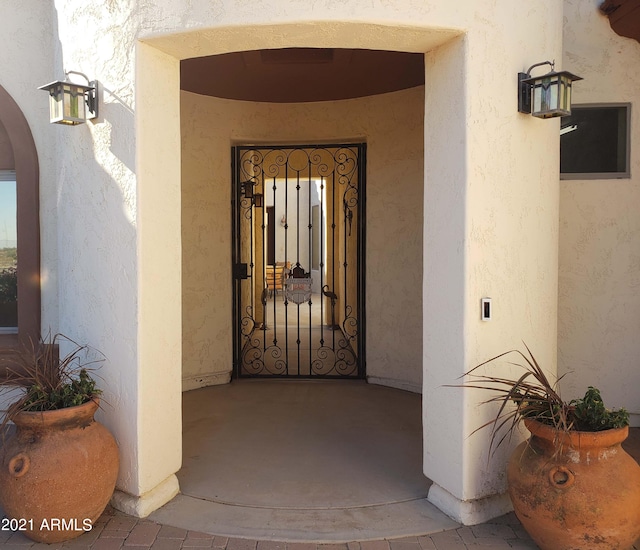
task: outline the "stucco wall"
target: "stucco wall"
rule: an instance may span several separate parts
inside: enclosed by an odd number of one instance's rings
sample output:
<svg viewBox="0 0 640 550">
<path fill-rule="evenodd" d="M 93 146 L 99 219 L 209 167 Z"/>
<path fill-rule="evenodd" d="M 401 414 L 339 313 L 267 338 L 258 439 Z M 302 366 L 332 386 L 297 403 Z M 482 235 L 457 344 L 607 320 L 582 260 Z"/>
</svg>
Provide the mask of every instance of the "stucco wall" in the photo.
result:
<svg viewBox="0 0 640 550">
<path fill-rule="evenodd" d="M 61 331 L 80 343 L 87 343 L 104 352 L 106 360 L 99 373 L 104 405 L 97 415 L 115 434 L 120 446 L 121 466 L 118 488 L 132 494 L 140 494 L 155 487 L 159 480 L 155 479 L 145 488 L 138 477 L 142 472 L 138 442 L 141 431 L 152 437 L 152 430 L 142 428 L 137 412 L 139 408 L 137 357 L 138 334 L 136 197 L 135 178 L 134 80 L 133 63 L 136 34 L 129 5 L 88 5 L 82 2 L 64 2 L 50 3 L 5 1 L 0 6 L 0 64 L 2 68 L 0 82 L 20 106 L 30 126 L 35 140 L 40 167 L 42 334 Z M 37 87 L 63 77 L 65 70 L 81 71 L 101 82 L 100 117 L 95 121 L 75 128 L 48 124 L 47 95 Z M 147 461 L 148 470 L 161 477 L 165 466 Z M 142 406 L 148 419 L 158 420 L 149 406 Z M 176 470 L 180 461 L 173 460 L 165 477 Z"/>
<path fill-rule="evenodd" d="M 545 58 L 561 58 L 561 6 L 553 2 L 528 3 L 525 18 L 520 3 L 496 3 L 466 35 L 427 54 L 425 140 L 425 211 L 424 344 L 425 474 L 434 481 L 428 499 L 467 524 L 508 511 L 511 503 L 502 495 L 506 488 L 504 466 L 509 444 L 488 461 L 488 429 L 470 435 L 496 412 L 481 402 L 488 397 L 485 392 L 450 388 L 466 370 L 502 352 L 528 344 L 551 375 L 556 369 L 557 276 L 559 120 L 540 120 L 517 112 L 517 73 Z M 480 304 L 483 297 L 493 298 L 493 319 L 487 323 L 480 320 Z M 495 375 L 515 374 L 504 361 L 486 370 Z M 452 429 L 451 417 L 462 423 L 461 429 Z M 454 89 L 445 83 L 459 83 Z"/>
<path fill-rule="evenodd" d="M 598 11 L 599 0 L 565 0 L 564 40 L 565 44 L 564 65 L 585 79 L 575 84 L 574 103 L 631 102 L 631 138 L 630 179 L 568 180 L 561 182 L 560 250 L 559 263 L 559 327 L 558 336 L 559 372 L 566 375 L 562 382 L 563 393 L 568 399 L 582 396 L 590 384 L 601 390 L 606 406 L 625 407 L 632 413 L 632 425 L 640 426 L 640 339 L 637 334 L 640 323 L 640 199 L 640 157 L 637 145 L 640 140 L 640 117 L 638 101 L 640 97 L 640 74 L 635 70 L 640 56 L 640 45 L 637 41 L 619 36 L 612 31 L 607 18 Z"/>
<path fill-rule="evenodd" d="M 467 437 L 483 418 L 477 405 L 485 396 L 443 388 L 473 364 L 524 339 L 533 343 L 542 360 L 553 365 L 556 311 L 557 163 L 557 121 L 539 121 L 516 113 L 515 74 L 538 60 L 561 57 L 561 5 L 555 0 L 534 0 L 525 7 L 511 0 L 403 0 L 398 2 L 267 0 L 257 10 L 253 3 L 159 0 L 108 2 L 56 0 L 52 13 L 33 2 L 3 2 L 2 25 L 9 25 L 10 33 L 1 33 L 2 84 L 23 107 L 44 163 L 43 178 L 44 321 L 101 349 L 109 358 L 102 375 L 111 406 L 103 415 L 121 443 L 120 488 L 132 498 L 130 512 L 142 515 L 167 500 L 176 488 L 157 494 L 180 465 L 180 377 L 182 369 L 181 193 L 179 59 L 247 49 L 290 47 L 353 47 L 429 53 L 425 94 L 426 116 L 423 355 L 424 377 L 425 471 L 441 489 L 437 503 L 466 522 L 479 518 L 467 515 L 467 503 L 502 489 L 501 461 L 483 469 L 488 436 Z M 34 88 L 61 76 L 63 68 L 82 71 L 104 84 L 100 121 L 75 128 L 47 127 L 43 93 Z M 416 164 L 421 154 L 406 158 L 397 141 L 402 134 L 400 122 L 383 128 L 346 127 L 347 116 L 337 122 L 344 139 L 370 134 L 369 147 L 383 152 L 393 163 L 370 168 L 387 186 L 370 181 L 368 218 L 403 217 L 408 200 L 388 206 L 407 162 Z M 369 332 L 378 335 L 388 329 L 384 317 L 373 322 L 372 311 L 386 311 L 385 286 L 392 277 L 407 275 L 400 265 L 407 228 L 415 230 L 415 221 L 400 222 L 393 232 L 381 223 L 368 231 Z M 495 322 L 479 325 L 479 299 L 488 294 L 494 298 Z M 274 139 L 273 133 L 246 128 L 235 139 Z M 370 349 L 369 360 L 378 355 L 382 371 L 402 358 L 386 358 L 384 349 Z M 270 106 L 262 116 L 279 122 L 292 111 Z M 214 170 L 216 187 L 229 179 L 228 162 Z M 392 103 L 389 115 L 403 121 L 403 106 Z M 418 185 L 407 190 L 410 200 L 419 202 Z M 412 133 L 420 130 L 413 116 L 407 125 Z M 308 109 L 294 114 L 310 124 Z M 420 237 L 409 233 L 410 246 L 419 246 Z M 221 146 L 229 151 L 228 132 Z M 416 328 L 407 320 L 403 332 Z M 220 221 L 226 235 L 230 224 Z M 379 138 L 387 128 L 391 137 Z"/>
<path fill-rule="evenodd" d="M 139 357 L 138 292 L 139 262 L 136 189 L 136 181 L 133 48 L 136 44 L 129 4 L 87 4 L 73 2 L 55 2 L 53 39 L 58 45 L 58 56 L 47 81 L 63 78 L 65 70 L 79 71 L 100 82 L 100 116 L 95 121 L 76 127 L 50 125 L 46 130 L 47 139 L 56 144 L 57 168 L 56 173 L 55 207 L 44 214 L 44 233 L 50 230 L 53 220 L 57 220 L 57 271 L 60 330 L 80 341 L 89 343 L 103 352 L 107 359 L 100 373 L 107 403 L 101 417 L 114 432 L 120 446 L 121 467 L 117 487 L 127 494 L 137 495 L 155 486 L 158 481 L 144 484 L 148 469 L 144 469 L 140 441 L 142 432 L 152 436 L 153 431 L 145 428 L 137 412 L 146 408 L 144 419 L 151 413 L 157 422 L 162 422 L 139 394 L 141 376 L 137 369 Z"/>
<path fill-rule="evenodd" d="M 56 208 L 56 158 L 48 121 L 48 106 L 45 93 L 36 88 L 52 81 L 59 49 L 55 39 L 55 10 L 50 6 L 44 6 L 36 0 L 26 2 L 7 0 L 0 5 L 0 67 L 0 83 L 20 107 L 30 127 L 36 146 L 40 170 L 40 199 L 41 217 L 47 219 L 46 230 L 41 231 L 42 291 L 42 325 L 44 330 L 58 331 L 57 252 L 57 220 L 50 212 Z"/>
<path fill-rule="evenodd" d="M 182 155 L 183 223 L 183 380 L 187 388 L 201 380 L 203 384 L 225 381 L 232 363 L 230 253 L 230 148 L 232 143 L 298 143 L 362 140 L 367 141 L 367 246 L 366 253 L 367 303 L 367 373 L 374 381 L 421 392 L 422 322 L 422 213 L 424 88 L 416 88 L 406 91 L 349 101 L 283 105 L 228 101 L 182 92 L 181 108 L 183 143 Z"/>
</svg>

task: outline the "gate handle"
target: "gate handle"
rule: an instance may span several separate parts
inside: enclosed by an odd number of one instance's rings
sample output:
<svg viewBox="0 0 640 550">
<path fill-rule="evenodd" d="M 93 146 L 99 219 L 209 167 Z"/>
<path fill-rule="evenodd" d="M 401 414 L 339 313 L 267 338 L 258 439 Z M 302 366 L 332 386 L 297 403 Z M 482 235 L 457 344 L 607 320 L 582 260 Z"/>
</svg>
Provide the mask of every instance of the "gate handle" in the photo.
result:
<svg viewBox="0 0 640 550">
<path fill-rule="evenodd" d="M 25 475 L 29 469 L 30 465 L 30 460 L 27 454 L 22 452 L 14 456 L 9 462 L 8 468 L 9 474 L 17 478 L 21 477 Z"/>
</svg>

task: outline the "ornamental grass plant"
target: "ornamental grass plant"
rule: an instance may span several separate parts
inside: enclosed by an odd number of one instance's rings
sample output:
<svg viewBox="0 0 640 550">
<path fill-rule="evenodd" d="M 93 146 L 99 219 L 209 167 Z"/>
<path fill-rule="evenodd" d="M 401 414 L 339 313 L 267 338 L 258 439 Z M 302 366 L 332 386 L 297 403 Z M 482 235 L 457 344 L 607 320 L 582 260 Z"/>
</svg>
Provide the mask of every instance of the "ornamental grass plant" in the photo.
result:
<svg viewBox="0 0 640 550">
<path fill-rule="evenodd" d="M 516 349 L 509 350 L 483 362 L 461 376 L 467 380 L 455 387 L 475 388 L 493 392 L 494 395 L 482 403 L 497 403 L 499 407 L 494 418 L 472 432 L 491 426 L 490 452 L 498 447 L 511 436 L 522 420 L 531 419 L 552 427 L 560 432 L 579 431 L 598 431 L 629 426 L 629 413 L 624 409 L 607 409 L 597 388 L 589 386 L 583 398 L 566 401 L 559 395 L 558 384 L 564 375 L 552 383 L 526 344 L 526 353 Z M 519 376 L 512 378 L 478 373 L 483 368 L 490 363 L 516 356 L 516 360 L 507 360 L 508 364 L 515 367 L 522 372 Z"/>
<path fill-rule="evenodd" d="M 37 343 L 32 342 L 18 350 L 12 358 L 6 361 L 6 377 L 0 385 L 0 396 L 18 391 L 19 398 L 12 402 L 5 411 L 5 415 L 0 425 L 0 431 L 4 432 L 7 424 L 15 414 L 21 411 L 36 412 L 56 410 L 80 405 L 102 394 L 91 374 L 104 359 L 102 353 L 87 345 L 81 345 L 65 335 L 60 333 L 40 339 Z M 61 347 L 70 350 L 60 357 Z"/>
</svg>

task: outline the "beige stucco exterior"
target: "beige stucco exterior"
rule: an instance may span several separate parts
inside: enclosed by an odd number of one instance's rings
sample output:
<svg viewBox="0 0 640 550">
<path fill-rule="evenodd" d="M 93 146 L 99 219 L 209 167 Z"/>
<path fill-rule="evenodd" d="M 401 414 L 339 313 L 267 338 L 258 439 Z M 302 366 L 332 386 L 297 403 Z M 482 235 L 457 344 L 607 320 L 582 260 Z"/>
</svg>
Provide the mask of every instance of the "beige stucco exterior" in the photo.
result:
<svg viewBox="0 0 640 550">
<path fill-rule="evenodd" d="M 640 341 L 637 336 L 640 319 L 640 218 L 637 214 L 640 201 L 640 159 L 636 153 L 640 132 L 637 101 L 640 77 L 635 70 L 630 70 L 638 60 L 640 45 L 637 41 L 619 36 L 611 31 L 608 20 L 596 10 L 597 0 L 586 2 L 569 0 L 565 2 L 564 62 L 586 79 L 575 90 L 575 103 L 631 103 L 631 134 L 630 178 L 601 180 L 562 180 L 560 187 L 561 216 L 560 221 L 558 363 L 559 373 L 566 374 L 562 386 L 567 398 L 581 397 L 589 384 L 601 389 L 605 403 L 612 407 L 625 407 L 631 414 L 631 426 L 640 426 Z"/>
<path fill-rule="evenodd" d="M 265 0 L 258 11 L 252 3 L 161 0 L 106 2 L 64 0 L 44 8 L 38 0 L 0 1 L 0 83 L 18 103 L 31 127 L 39 154 L 42 238 L 42 328 L 61 331 L 101 349 L 108 359 L 101 373 L 108 405 L 100 415 L 120 443 L 121 467 L 114 504 L 142 517 L 172 498 L 178 489 L 175 473 L 181 466 L 181 389 L 228 381 L 231 370 L 230 149 L 233 144 L 338 140 L 367 142 L 367 373 L 372 381 L 423 393 L 424 473 L 434 481 L 429 498 L 451 516 L 470 525 L 507 511 L 502 454 L 487 464 L 488 432 L 468 436 L 491 415 L 478 392 L 444 387 L 479 362 L 525 341 L 551 373 L 570 369 L 579 373 L 566 392 L 581 392 L 579 378 L 601 386 L 608 402 L 640 413 L 637 330 L 640 307 L 638 293 L 637 158 L 632 155 L 631 180 L 559 182 L 559 120 L 537 120 L 516 111 L 516 73 L 541 60 L 554 59 L 586 79 L 575 86 L 576 102 L 634 101 L 638 90 L 632 70 L 640 44 L 613 35 L 595 0 L 534 0 L 524 7 L 513 0 L 351 2 Z M 425 53 L 425 86 L 375 97 L 321 104 L 272 105 L 222 100 L 180 91 L 179 60 L 242 50 L 287 47 L 367 48 Z M 64 69 L 81 71 L 102 82 L 99 120 L 74 128 L 47 124 L 46 96 L 36 87 L 62 76 Z M 494 320 L 480 321 L 480 299 L 493 298 Z M 632 109 L 632 144 L 640 131 Z"/>
</svg>

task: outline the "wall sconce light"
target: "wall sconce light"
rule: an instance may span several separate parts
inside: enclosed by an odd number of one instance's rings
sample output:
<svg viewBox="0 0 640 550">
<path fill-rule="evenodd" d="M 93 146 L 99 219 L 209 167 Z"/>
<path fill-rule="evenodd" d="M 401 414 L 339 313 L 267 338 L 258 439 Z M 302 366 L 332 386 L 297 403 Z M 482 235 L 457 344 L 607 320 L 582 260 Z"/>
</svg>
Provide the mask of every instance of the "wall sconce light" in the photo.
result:
<svg viewBox="0 0 640 550">
<path fill-rule="evenodd" d="M 518 111 L 540 118 L 547 118 L 571 115 L 571 89 L 573 81 L 581 80 L 582 78 L 566 71 L 554 72 L 554 62 L 546 61 L 531 66 L 526 73 L 518 73 Z M 538 77 L 531 77 L 531 72 L 535 67 L 548 65 L 552 68 L 550 72 Z"/>
<path fill-rule="evenodd" d="M 253 190 L 255 182 L 249 181 L 244 181 L 246 182 L 241 182 L 241 186 L 244 198 L 251 200 L 251 204 L 259 208 L 263 207 L 263 195 L 259 193 L 254 193 Z"/>
<path fill-rule="evenodd" d="M 70 125 L 77 125 L 98 117 L 98 82 L 89 80 L 83 73 L 72 71 L 66 71 L 64 81 L 56 81 L 38 88 L 49 92 L 50 118 L 50 123 L 56 123 Z M 69 74 L 78 75 L 86 79 L 87 85 L 74 83 L 69 80 Z"/>
</svg>

